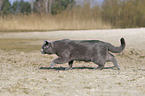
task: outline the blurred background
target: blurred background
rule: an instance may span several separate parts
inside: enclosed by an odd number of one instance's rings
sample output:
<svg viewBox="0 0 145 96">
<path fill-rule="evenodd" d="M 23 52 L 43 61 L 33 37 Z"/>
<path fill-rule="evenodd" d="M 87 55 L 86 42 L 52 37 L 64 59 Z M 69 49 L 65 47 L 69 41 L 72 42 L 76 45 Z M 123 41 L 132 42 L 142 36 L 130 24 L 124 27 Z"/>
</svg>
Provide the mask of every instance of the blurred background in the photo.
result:
<svg viewBox="0 0 145 96">
<path fill-rule="evenodd" d="M 145 25 L 145 8 L 144 3 L 145 5 L 145 0 L 0 0 L 0 31 L 38 31 L 59 30 L 81 30 L 98 29 L 102 29 L 121 28 L 125 28 L 144 27 Z"/>
</svg>

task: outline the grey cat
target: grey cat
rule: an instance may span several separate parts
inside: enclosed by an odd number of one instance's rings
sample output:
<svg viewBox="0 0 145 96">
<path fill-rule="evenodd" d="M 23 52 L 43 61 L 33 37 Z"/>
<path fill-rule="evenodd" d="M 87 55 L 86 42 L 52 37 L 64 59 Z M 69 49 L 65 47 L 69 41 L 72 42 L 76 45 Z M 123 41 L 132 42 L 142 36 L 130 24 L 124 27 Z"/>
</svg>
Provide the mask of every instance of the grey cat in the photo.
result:
<svg viewBox="0 0 145 96">
<path fill-rule="evenodd" d="M 51 68 L 53 68 L 56 64 L 60 64 L 67 63 L 68 61 L 69 67 L 65 69 L 68 69 L 66 70 L 72 69 L 73 62 L 74 60 L 79 61 L 92 62 L 98 65 L 97 69 L 103 69 L 105 64 L 105 62 L 112 62 L 119 71 L 120 68 L 114 55 L 112 55 L 109 51 L 113 53 L 118 53 L 123 51 L 125 47 L 125 42 L 124 38 L 122 38 L 120 39 L 121 43 L 120 47 L 115 47 L 109 43 L 97 40 L 72 40 L 66 39 L 54 41 L 53 42 L 47 41 L 45 39 L 43 46 L 42 44 L 41 53 L 44 54 L 56 54 L 58 57 L 51 62 L 50 67 Z"/>
</svg>

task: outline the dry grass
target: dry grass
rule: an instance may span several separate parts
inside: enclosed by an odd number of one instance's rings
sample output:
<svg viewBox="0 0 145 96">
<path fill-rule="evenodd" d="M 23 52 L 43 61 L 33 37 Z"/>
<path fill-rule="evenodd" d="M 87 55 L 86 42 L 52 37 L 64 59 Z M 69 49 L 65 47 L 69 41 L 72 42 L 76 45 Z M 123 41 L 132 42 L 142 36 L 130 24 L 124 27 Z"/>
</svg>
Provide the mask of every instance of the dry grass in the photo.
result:
<svg viewBox="0 0 145 96">
<path fill-rule="evenodd" d="M 52 15 L 38 14 L 20 15 L 21 14 L 17 15 L 5 16 L 3 19 L 1 16 L 0 23 L 0 31 L 37 31 L 35 30 L 39 31 L 54 30 L 70 30 L 87 29 L 107 29 L 111 28 L 111 25 L 105 22 L 104 23 L 100 17 L 101 16 L 96 16 L 97 14 L 93 11 L 88 9 L 88 10 L 83 9 L 79 8 L 81 9 L 77 8 L 79 9 L 68 10 L 60 14 L 56 15 Z"/>
</svg>

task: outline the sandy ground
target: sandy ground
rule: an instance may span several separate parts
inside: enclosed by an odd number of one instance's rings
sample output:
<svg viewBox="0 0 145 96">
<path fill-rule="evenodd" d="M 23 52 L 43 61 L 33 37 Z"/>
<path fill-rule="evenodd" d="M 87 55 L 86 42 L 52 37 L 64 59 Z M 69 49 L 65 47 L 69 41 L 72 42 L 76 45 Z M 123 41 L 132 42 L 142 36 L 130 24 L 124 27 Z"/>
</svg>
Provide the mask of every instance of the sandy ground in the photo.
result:
<svg viewBox="0 0 145 96">
<path fill-rule="evenodd" d="M 64 31 L 42 32 L 34 32 L 12 33 L 0 33 L 0 96 L 145 96 L 145 28 L 140 28 L 138 29 L 124 29 L 102 30 L 93 30 L 71 31 Z M 48 40 L 50 41 L 62 39 L 82 39 L 80 40 L 89 39 L 95 39 L 104 41 L 109 42 L 116 46 L 120 46 L 120 37 L 124 37 L 127 45 L 126 48 L 122 53 L 114 54 L 116 57 L 121 68 L 120 72 L 119 70 L 111 69 L 112 63 L 106 63 L 105 70 L 94 70 L 94 68 L 98 66 L 90 62 L 84 63 L 86 62 L 75 62 L 73 66 L 75 67 L 69 71 L 63 70 L 69 65 L 65 64 L 57 65 L 54 69 L 48 69 L 49 64 L 57 55 L 43 55 L 40 53 L 41 45 L 43 44 L 43 40 Z M 47 66 L 43 67 L 42 66 Z"/>
</svg>

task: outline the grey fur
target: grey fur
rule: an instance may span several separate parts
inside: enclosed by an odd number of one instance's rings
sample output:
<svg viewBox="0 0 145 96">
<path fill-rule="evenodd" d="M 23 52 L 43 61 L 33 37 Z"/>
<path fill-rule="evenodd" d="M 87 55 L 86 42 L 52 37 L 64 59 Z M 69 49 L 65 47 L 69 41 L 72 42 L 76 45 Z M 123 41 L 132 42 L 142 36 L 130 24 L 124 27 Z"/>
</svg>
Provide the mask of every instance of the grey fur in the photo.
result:
<svg viewBox="0 0 145 96">
<path fill-rule="evenodd" d="M 43 54 L 56 54 L 58 57 L 51 62 L 50 66 L 51 68 L 55 66 L 56 64 L 60 64 L 67 63 L 68 61 L 69 67 L 66 69 L 72 69 L 73 62 L 74 60 L 81 61 L 89 62 L 93 62 L 98 65 L 97 69 L 103 69 L 105 64 L 105 62 L 112 62 L 119 71 L 120 68 L 114 55 L 112 55 L 109 51 L 114 53 L 118 53 L 124 50 L 125 46 L 125 42 L 124 38 L 122 38 L 120 39 L 121 43 L 120 47 L 115 47 L 109 43 L 97 40 L 73 40 L 65 39 L 51 42 L 47 41 L 44 41 L 44 44 L 42 45 L 41 52 Z"/>
</svg>

